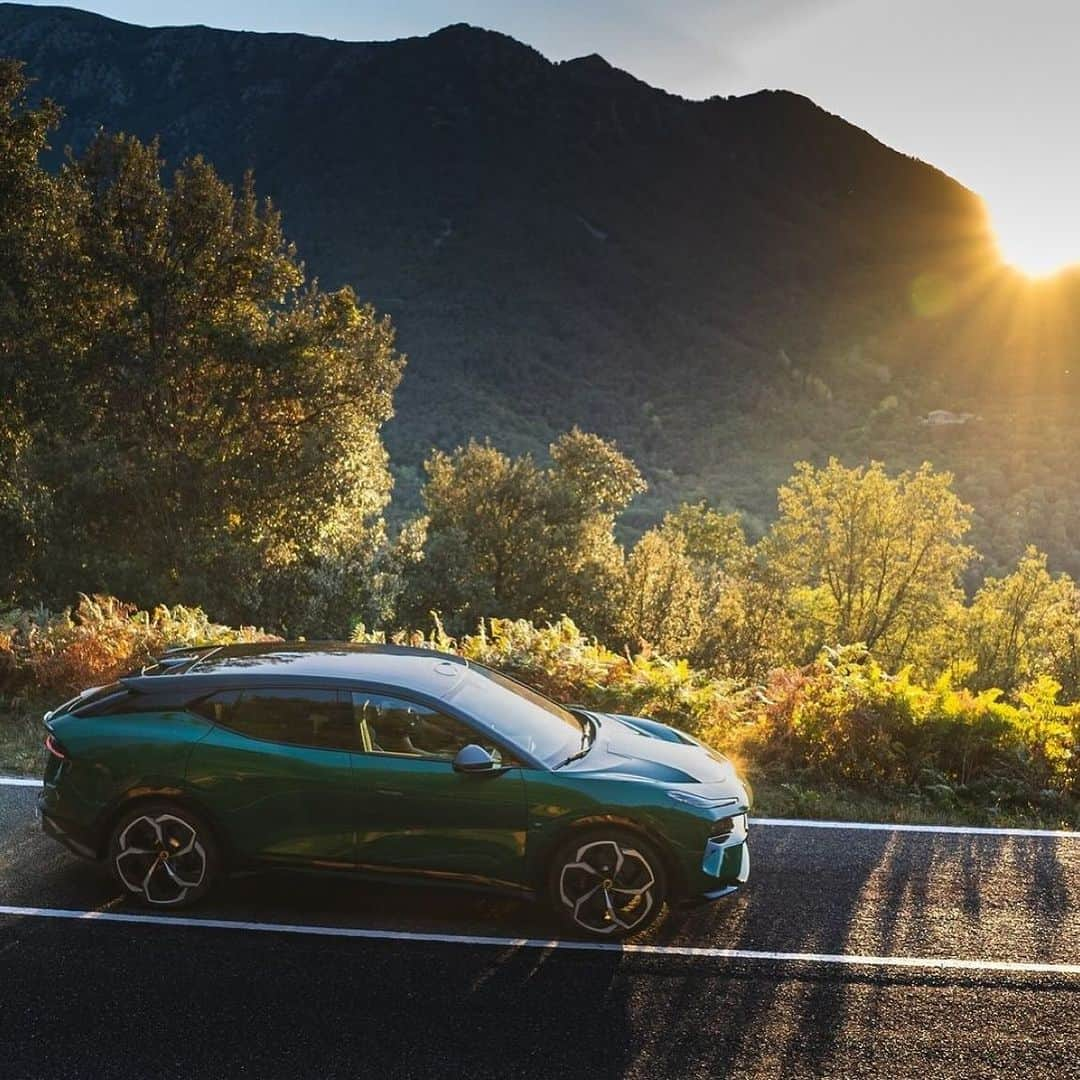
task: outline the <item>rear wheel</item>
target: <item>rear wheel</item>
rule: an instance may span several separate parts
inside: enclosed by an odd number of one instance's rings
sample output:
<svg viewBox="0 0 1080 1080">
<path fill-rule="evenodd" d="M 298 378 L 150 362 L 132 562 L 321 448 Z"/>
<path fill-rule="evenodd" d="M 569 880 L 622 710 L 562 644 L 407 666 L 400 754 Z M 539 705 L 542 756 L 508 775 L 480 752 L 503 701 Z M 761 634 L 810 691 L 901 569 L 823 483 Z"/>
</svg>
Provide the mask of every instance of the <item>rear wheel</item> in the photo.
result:
<svg viewBox="0 0 1080 1080">
<path fill-rule="evenodd" d="M 112 832 L 109 848 L 110 869 L 121 886 L 145 904 L 155 907 L 183 907 L 194 903 L 208 891 L 216 877 L 220 863 L 216 844 L 209 828 L 199 816 L 184 806 L 167 801 L 141 804 L 123 815 Z"/>
<path fill-rule="evenodd" d="M 668 881 L 662 858 L 650 843 L 631 831 L 615 828 L 601 828 L 576 835 L 559 847 L 552 862 L 549 883 L 550 900 L 564 924 L 576 932 L 593 938 L 624 939 L 641 934 L 661 916 L 668 896 Z"/>
</svg>

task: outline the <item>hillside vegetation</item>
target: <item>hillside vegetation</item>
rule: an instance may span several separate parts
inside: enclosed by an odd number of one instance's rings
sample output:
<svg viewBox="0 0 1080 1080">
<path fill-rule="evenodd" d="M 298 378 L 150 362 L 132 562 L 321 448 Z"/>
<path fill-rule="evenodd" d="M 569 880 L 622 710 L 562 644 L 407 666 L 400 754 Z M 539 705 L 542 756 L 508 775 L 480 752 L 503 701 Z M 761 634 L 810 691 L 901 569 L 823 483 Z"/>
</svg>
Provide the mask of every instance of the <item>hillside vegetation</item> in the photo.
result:
<svg viewBox="0 0 1080 1080">
<path fill-rule="evenodd" d="M 0 54 L 23 59 L 39 93 L 63 102 L 65 112 L 45 160 L 55 169 L 68 143 L 81 155 L 101 126 L 159 143 L 170 169 L 201 153 L 237 188 L 250 167 L 285 216 L 309 268 L 330 290 L 348 282 L 394 319 L 408 363 L 385 436 L 397 485 L 390 518 L 399 522 L 419 508 L 424 462 L 433 446 L 449 453 L 473 437 L 537 456 L 574 424 L 618 442 L 650 483 L 620 517 L 620 537 L 633 540 L 681 502 L 701 500 L 741 513 L 756 539 L 776 516 L 775 492 L 796 462 L 882 460 L 891 471 L 916 468 L 925 460 L 954 474 L 957 493 L 974 508 L 972 537 L 984 559 L 971 565 L 965 585 L 1006 572 L 1031 542 L 1047 552 L 1054 567 L 1080 576 L 1080 429 L 1076 424 L 1078 286 L 1074 276 L 1032 285 L 1000 265 L 979 199 L 936 169 L 893 151 L 802 97 L 777 91 L 691 103 L 648 86 L 594 56 L 556 64 L 506 35 L 455 25 L 425 38 L 366 44 L 187 27 L 145 29 L 62 8 L 4 4 L 0 6 Z M 932 428 L 920 422 L 934 409 L 972 415 L 967 423 Z"/>
</svg>

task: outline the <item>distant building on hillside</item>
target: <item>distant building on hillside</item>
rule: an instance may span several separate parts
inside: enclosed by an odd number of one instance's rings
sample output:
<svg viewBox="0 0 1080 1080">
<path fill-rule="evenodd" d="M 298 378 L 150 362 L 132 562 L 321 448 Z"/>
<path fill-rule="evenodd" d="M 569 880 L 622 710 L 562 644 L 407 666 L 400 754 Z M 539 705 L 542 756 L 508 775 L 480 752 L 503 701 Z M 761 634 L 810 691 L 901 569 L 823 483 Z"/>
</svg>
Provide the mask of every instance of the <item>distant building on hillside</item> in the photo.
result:
<svg viewBox="0 0 1080 1080">
<path fill-rule="evenodd" d="M 948 410 L 939 409 L 931 411 L 919 421 L 923 424 L 933 426 L 964 424 L 976 418 L 974 414 L 966 412 L 955 412 Z"/>
</svg>

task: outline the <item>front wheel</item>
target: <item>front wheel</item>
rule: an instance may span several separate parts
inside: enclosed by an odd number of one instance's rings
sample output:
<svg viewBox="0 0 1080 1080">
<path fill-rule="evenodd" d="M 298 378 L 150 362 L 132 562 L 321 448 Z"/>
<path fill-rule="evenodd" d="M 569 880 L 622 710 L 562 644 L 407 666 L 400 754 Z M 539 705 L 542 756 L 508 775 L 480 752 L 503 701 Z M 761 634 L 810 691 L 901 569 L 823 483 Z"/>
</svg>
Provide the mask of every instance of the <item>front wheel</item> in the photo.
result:
<svg viewBox="0 0 1080 1080">
<path fill-rule="evenodd" d="M 122 816 L 111 834 L 109 849 L 109 867 L 121 886 L 145 904 L 155 907 L 184 907 L 196 902 L 209 890 L 216 876 L 219 864 L 217 847 L 209 828 L 200 817 L 185 807 L 165 801 L 140 804 Z"/>
<path fill-rule="evenodd" d="M 564 924 L 577 933 L 604 939 L 623 939 L 641 934 L 659 918 L 664 909 L 668 893 L 668 883 L 663 861 L 652 845 L 634 833 L 616 828 L 600 828 L 575 836 L 560 846 L 553 857 L 549 883 L 550 900 Z"/>
</svg>

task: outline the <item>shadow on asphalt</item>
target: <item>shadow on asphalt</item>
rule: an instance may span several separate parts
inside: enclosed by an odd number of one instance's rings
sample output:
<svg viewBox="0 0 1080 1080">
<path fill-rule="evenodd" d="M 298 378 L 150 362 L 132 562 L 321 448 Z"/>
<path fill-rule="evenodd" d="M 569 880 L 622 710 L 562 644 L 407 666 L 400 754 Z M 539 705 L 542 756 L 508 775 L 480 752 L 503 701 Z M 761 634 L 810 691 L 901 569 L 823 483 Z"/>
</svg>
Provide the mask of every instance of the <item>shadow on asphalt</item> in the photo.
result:
<svg viewBox="0 0 1080 1080">
<path fill-rule="evenodd" d="M 707 909 L 668 921 L 656 938 L 659 943 L 696 944 L 702 941 L 737 949 L 834 954 L 941 955 L 940 944 L 960 908 L 968 938 L 978 931 L 986 907 L 1002 908 L 1002 876 L 1025 898 L 1014 915 L 1035 921 L 1032 934 L 1009 959 L 1061 960 L 1068 957 L 1070 892 L 1060 841 L 984 836 L 955 837 L 897 832 L 858 836 L 859 857 L 834 868 L 808 868 L 803 850 L 807 840 L 795 829 L 769 847 L 773 867 L 796 867 L 790 875 L 775 874 L 767 897 L 752 889 L 732 904 L 726 924 L 719 924 L 717 911 Z M 776 1061 L 797 1062 L 801 1074 L 828 1075 L 849 1015 L 854 1011 L 865 1025 L 885 1021 L 897 985 L 951 984 L 956 975 L 828 968 L 788 969 L 770 982 L 735 968 L 728 982 L 723 1011 L 740 1017 L 738 1030 L 725 1030 L 703 1060 L 698 981 L 683 974 L 657 1002 L 664 1039 L 651 1050 L 652 1065 L 667 1075 L 684 1076 L 697 1069 L 718 1077 L 740 1071 L 766 1043 Z M 993 975 L 992 984 L 1001 990 L 1008 980 Z M 723 1013 L 712 1018 L 717 1030 L 725 1024 Z M 1062 983 L 1048 980 L 1047 990 L 1060 989 Z"/>
</svg>

